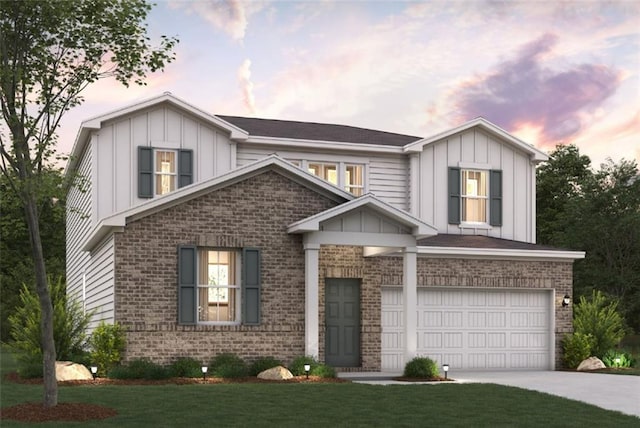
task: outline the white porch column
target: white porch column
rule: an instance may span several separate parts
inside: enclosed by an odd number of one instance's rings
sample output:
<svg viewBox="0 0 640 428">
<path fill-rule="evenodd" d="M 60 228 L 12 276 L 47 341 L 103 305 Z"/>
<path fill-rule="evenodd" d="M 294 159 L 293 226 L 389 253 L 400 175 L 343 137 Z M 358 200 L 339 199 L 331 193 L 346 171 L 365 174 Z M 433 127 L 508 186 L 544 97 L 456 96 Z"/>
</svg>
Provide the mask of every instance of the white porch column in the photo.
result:
<svg viewBox="0 0 640 428">
<path fill-rule="evenodd" d="M 317 359 L 319 355 L 319 287 L 318 283 L 319 269 L 319 254 L 320 244 L 305 243 L 304 245 L 305 255 L 305 355 L 312 356 Z"/>
<path fill-rule="evenodd" d="M 405 247 L 404 252 L 403 277 L 404 279 L 403 289 L 404 325 L 404 352 L 405 364 L 415 357 L 417 353 L 417 247 Z"/>
</svg>

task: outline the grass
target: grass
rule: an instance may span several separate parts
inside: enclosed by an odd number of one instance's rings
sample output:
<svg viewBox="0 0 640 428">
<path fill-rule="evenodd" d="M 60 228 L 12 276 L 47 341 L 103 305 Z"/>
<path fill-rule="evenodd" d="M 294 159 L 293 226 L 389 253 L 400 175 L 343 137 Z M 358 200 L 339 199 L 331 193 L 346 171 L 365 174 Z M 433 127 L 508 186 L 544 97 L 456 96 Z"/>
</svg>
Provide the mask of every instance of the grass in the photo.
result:
<svg viewBox="0 0 640 428">
<path fill-rule="evenodd" d="M 475 384 L 404 385 L 382 386 L 355 384 L 228 384 L 145 386 L 80 386 L 59 388 L 60 402 L 88 402 L 118 409 L 118 416 L 106 420 L 89 423 L 44 423 L 37 426 L 127 427 L 132 426 L 248 426 L 309 427 L 342 426 L 356 427 L 473 426 L 553 426 L 572 427 L 609 426 L 624 427 L 638 426 L 638 419 L 578 402 L 536 392 L 496 385 Z M 2 407 L 29 401 L 40 401 L 42 393 L 42 386 L 6 383 L 2 381 L 0 403 Z M 11 356 L 2 352 L 2 374 L 15 368 Z M 1 420 L 2 427 L 18 427 L 27 425 L 7 420 Z"/>
</svg>

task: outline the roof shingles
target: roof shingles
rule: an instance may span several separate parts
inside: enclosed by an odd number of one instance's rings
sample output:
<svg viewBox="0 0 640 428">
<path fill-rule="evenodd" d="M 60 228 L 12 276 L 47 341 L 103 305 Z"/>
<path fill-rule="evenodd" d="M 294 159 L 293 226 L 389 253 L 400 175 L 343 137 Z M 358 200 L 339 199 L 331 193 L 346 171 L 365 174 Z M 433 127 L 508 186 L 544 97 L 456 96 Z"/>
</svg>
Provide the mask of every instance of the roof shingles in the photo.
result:
<svg viewBox="0 0 640 428">
<path fill-rule="evenodd" d="M 268 137 L 298 139 L 302 140 L 325 141 L 348 143 L 396 146 L 401 147 L 421 139 L 420 137 L 406 135 L 343 125 L 278 120 L 241 117 L 233 116 L 217 115 L 217 117 L 235 126 L 244 130 L 254 137 Z"/>
</svg>

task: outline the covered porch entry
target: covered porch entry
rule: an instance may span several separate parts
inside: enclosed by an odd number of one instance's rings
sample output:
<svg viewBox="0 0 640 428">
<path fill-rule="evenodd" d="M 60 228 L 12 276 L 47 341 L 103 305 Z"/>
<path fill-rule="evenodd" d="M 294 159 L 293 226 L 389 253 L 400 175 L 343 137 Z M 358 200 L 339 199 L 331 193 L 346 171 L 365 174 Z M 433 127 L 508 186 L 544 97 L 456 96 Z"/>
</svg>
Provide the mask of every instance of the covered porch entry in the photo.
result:
<svg viewBox="0 0 640 428">
<path fill-rule="evenodd" d="M 407 360 L 414 357 L 417 351 L 416 316 L 417 284 L 417 240 L 437 234 L 437 229 L 402 211 L 368 194 L 361 197 L 292 224 L 288 228 L 288 233 L 303 234 L 303 243 L 305 255 L 305 354 L 318 358 L 323 344 L 325 363 L 339 367 L 361 367 L 363 354 L 372 351 L 368 348 L 363 349 L 360 335 L 363 329 L 362 320 L 362 306 L 372 299 L 371 291 L 356 274 L 352 278 L 344 273 L 334 278 L 329 267 L 324 274 L 320 275 L 320 259 L 321 247 L 345 246 L 362 248 L 362 255 L 368 258 L 394 253 L 401 254 L 403 266 L 403 276 L 404 338 L 404 355 Z M 320 277 L 324 278 L 322 302 L 321 300 Z M 378 366 L 381 357 L 379 350 L 375 356 Z M 321 325 L 324 325 L 324 339 L 321 343 Z M 378 309 L 377 318 L 379 323 L 381 313 Z M 378 289 L 378 308 L 380 304 Z"/>
</svg>

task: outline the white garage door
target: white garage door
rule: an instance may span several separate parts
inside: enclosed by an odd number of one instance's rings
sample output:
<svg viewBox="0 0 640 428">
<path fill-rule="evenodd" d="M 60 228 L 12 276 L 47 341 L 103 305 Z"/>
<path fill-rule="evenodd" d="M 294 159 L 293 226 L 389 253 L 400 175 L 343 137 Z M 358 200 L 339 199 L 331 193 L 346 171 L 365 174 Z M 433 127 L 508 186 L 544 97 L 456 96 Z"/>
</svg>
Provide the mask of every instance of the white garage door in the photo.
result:
<svg viewBox="0 0 640 428">
<path fill-rule="evenodd" d="M 447 363 L 453 368 L 468 369 L 551 369 L 551 311 L 552 291 L 453 289 L 419 289 L 417 307 L 417 354 L 434 359 L 440 364 Z M 404 366 L 403 349 L 403 311 L 402 288 L 383 288 L 382 295 L 382 370 L 402 370 Z"/>
</svg>

